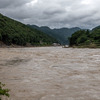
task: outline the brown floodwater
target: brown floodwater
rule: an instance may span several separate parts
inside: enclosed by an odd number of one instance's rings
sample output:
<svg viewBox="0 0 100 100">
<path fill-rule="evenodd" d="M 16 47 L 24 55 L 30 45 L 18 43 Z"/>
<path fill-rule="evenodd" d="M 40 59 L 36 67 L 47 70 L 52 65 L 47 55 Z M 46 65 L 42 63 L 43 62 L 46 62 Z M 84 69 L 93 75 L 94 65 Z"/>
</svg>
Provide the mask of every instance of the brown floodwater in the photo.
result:
<svg viewBox="0 0 100 100">
<path fill-rule="evenodd" d="M 0 48 L 0 80 L 1 82 L 6 84 L 6 88 L 10 88 L 10 97 L 9 99 L 5 98 L 2 99 L 5 100 L 100 100 L 100 49 L 87 49 L 89 48 L 82 49 L 72 48 L 52 47 L 37 47 L 35 48 Z"/>
</svg>

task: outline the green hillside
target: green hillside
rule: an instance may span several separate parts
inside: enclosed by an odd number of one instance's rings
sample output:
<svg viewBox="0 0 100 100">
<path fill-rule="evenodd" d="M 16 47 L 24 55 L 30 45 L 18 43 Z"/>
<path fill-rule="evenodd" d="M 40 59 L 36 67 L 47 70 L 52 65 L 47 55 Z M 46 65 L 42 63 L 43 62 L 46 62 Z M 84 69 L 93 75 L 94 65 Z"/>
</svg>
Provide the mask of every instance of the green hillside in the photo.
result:
<svg viewBox="0 0 100 100">
<path fill-rule="evenodd" d="M 55 42 L 57 42 L 57 40 L 46 34 L 36 29 L 31 28 L 26 25 L 23 24 L 19 22 L 14 20 L 2 15 L 1 13 L 0 16 L 0 42 L 1 40 L 4 44 L 9 45 L 14 44 L 24 46 L 28 44 L 35 46 L 42 45 L 50 45 Z"/>
<path fill-rule="evenodd" d="M 87 30 L 81 30 L 76 32 L 71 36 L 70 41 L 70 46 L 74 46 L 83 47 L 94 47 L 92 48 L 100 47 L 100 26 L 99 26 L 95 28 L 90 31 L 89 30 L 85 31 Z"/>
<path fill-rule="evenodd" d="M 48 28 L 50 27 L 45 26 L 39 27 L 35 25 L 27 25 L 31 27 L 39 30 L 55 38 L 59 41 L 60 44 L 69 44 L 69 42 L 68 38 L 75 32 L 81 29 L 77 27 L 71 28 L 67 28 L 53 29 Z"/>
</svg>

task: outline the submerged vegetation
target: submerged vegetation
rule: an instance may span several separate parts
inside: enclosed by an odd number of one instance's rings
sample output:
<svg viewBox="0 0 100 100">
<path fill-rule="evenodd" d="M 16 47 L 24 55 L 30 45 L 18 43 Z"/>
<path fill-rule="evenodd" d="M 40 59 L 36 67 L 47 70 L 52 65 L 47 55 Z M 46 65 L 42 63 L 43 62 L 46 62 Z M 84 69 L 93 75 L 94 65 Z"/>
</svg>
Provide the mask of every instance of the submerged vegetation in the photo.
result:
<svg viewBox="0 0 100 100">
<path fill-rule="evenodd" d="M 1 13 L 0 16 L 0 42 L 1 40 L 4 44 L 9 45 L 14 44 L 18 45 L 25 46 L 28 44 L 35 46 L 46 45 L 50 45 L 55 42 L 57 42 L 57 40 L 46 34 L 36 29 L 31 28 L 26 25 L 23 24 L 17 21 L 11 19 L 7 17 L 2 15 Z"/>
<path fill-rule="evenodd" d="M 72 35 L 70 39 L 69 38 L 70 44 L 70 46 L 75 47 L 86 47 L 95 48 L 100 47 L 100 26 L 99 26 L 95 28 L 90 31 L 88 30 L 80 30 L 76 32 L 73 34 Z"/>
</svg>

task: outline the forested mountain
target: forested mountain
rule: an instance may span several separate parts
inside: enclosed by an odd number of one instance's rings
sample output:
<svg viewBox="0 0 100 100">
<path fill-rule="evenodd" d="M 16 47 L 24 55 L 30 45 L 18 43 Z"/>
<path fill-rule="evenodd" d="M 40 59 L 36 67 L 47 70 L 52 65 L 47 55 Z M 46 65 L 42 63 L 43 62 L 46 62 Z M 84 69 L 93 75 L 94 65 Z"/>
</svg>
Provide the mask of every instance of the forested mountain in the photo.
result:
<svg viewBox="0 0 100 100">
<path fill-rule="evenodd" d="M 73 34 L 72 35 L 70 39 L 70 46 L 74 46 L 85 47 L 95 47 L 93 48 L 97 47 L 100 47 L 100 26 L 93 28 L 90 32 L 89 30 L 85 31 L 87 30 L 82 30 L 78 31 Z"/>
<path fill-rule="evenodd" d="M 50 36 L 36 29 L 31 28 L 26 25 L 12 19 L 2 15 L 1 13 L 0 15 L 0 42 L 1 40 L 4 44 L 9 45 L 13 44 L 20 45 L 24 46 L 28 44 L 36 46 L 39 45 L 50 45 L 55 42 L 57 42 L 57 40 Z"/>
<path fill-rule="evenodd" d="M 73 28 L 67 28 L 53 29 L 48 28 L 50 27 L 45 26 L 39 27 L 35 25 L 27 25 L 29 26 L 36 29 L 40 30 L 45 33 L 55 38 L 62 44 L 69 44 L 68 37 L 69 37 L 75 32 L 81 29 L 77 27 Z"/>
</svg>

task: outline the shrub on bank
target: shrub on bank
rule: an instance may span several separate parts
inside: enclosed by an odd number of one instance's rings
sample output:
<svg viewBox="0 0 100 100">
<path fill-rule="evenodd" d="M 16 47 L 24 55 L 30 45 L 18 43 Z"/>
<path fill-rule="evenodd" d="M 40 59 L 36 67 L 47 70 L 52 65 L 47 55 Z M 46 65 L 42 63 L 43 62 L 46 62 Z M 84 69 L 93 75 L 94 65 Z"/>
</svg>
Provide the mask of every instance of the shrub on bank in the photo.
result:
<svg viewBox="0 0 100 100">
<path fill-rule="evenodd" d="M 5 84 L 2 84 L 0 81 L 0 96 L 0 100 L 3 99 L 1 97 L 4 96 L 10 97 L 9 96 L 9 89 L 4 89 Z"/>
</svg>

